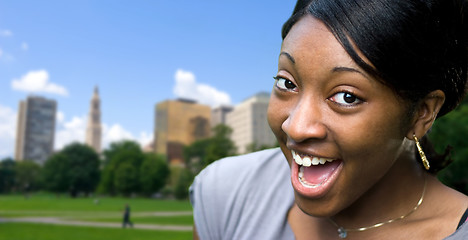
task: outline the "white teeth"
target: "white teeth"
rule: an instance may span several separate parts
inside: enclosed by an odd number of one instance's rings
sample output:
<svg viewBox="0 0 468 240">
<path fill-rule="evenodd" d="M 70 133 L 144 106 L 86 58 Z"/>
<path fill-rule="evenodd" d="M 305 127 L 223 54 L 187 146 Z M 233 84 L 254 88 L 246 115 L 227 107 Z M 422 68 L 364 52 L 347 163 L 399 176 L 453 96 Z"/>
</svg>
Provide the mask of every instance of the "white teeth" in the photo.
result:
<svg viewBox="0 0 468 240">
<path fill-rule="evenodd" d="M 297 154 L 296 153 L 294 150 L 291 150 L 293 157 L 295 161 L 298 165 L 302 165 L 303 163 L 303 161 L 301 157 Z"/>
<path fill-rule="evenodd" d="M 331 162 L 335 160 L 336 159 L 323 158 L 306 156 L 302 157 L 293 150 L 291 150 L 292 155 L 294 160 L 298 165 L 302 166 L 309 167 L 312 165 L 317 165 L 321 164 L 322 165 L 326 163 L 327 162 Z"/>
</svg>

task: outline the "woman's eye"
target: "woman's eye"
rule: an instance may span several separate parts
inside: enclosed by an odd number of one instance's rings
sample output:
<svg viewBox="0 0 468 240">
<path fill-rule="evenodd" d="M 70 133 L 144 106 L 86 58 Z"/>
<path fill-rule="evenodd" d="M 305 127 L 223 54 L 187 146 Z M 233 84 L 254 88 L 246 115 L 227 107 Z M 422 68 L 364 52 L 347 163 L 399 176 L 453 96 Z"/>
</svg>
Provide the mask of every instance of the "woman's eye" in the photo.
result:
<svg viewBox="0 0 468 240">
<path fill-rule="evenodd" d="M 350 93 L 346 92 L 340 92 L 338 93 L 337 93 L 330 98 L 329 99 L 334 102 L 341 105 L 348 106 L 353 106 L 362 103 L 363 101 L 354 95 Z"/>
<path fill-rule="evenodd" d="M 274 77 L 274 78 L 276 81 L 275 86 L 281 90 L 292 91 L 297 91 L 297 88 L 295 84 L 291 81 L 281 77 Z"/>
</svg>

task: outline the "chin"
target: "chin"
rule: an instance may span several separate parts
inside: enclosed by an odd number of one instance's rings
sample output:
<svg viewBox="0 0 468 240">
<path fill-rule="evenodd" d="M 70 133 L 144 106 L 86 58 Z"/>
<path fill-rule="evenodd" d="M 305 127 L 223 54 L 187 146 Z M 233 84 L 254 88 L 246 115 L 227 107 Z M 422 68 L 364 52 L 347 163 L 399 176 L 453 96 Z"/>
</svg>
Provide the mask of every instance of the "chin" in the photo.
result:
<svg viewBox="0 0 468 240">
<path fill-rule="evenodd" d="M 334 199 L 312 199 L 302 196 L 295 191 L 295 202 L 298 207 L 301 211 L 307 215 L 314 217 L 330 217 L 334 216 L 342 210 L 336 205 L 338 205 Z"/>
</svg>

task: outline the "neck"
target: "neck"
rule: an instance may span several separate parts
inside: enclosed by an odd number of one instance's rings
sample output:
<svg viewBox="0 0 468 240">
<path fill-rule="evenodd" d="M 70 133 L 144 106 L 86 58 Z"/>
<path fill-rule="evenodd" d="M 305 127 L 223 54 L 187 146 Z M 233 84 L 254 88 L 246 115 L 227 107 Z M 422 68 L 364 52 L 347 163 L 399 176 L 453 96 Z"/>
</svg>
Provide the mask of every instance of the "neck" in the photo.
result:
<svg viewBox="0 0 468 240">
<path fill-rule="evenodd" d="M 390 169 L 368 190 L 355 201 L 336 214 L 330 217 L 315 217 L 302 210 L 295 204 L 288 215 L 288 219 L 298 239 L 309 239 L 310 235 L 316 235 L 320 237 L 319 239 L 338 239 L 337 227 L 329 221 L 331 219 L 339 226 L 345 229 L 354 229 L 367 227 L 406 215 L 414 209 L 420 199 L 423 192 L 425 179 L 430 178 L 419 164 L 414 158 L 414 152 L 410 151 L 402 151 Z M 374 231 L 370 230 L 352 234 L 346 239 L 378 239 L 395 230 L 400 230 L 404 223 L 419 218 L 425 207 L 425 203 L 430 199 L 425 198 L 424 203 L 415 211 L 409 216 L 400 221 L 398 221 L 378 227 L 379 231 Z M 312 226 L 304 230 L 303 226 Z M 377 238 L 375 234 L 381 234 Z"/>
<path fill-rule="evenodd" d="M 355 202 L 348 207 L 332 217 L 333 221 L 338 225 L 347 229 L 353 229 L 371 226 L 383 222 L 408 214 L 417 204 L 421 197 L 424 187 L 424 171 L 414 159 L 410 159 L 411 156 L 401 156 L 395 163 L 388 173 L 383 176 L 375 185 Z"/>
</svg>

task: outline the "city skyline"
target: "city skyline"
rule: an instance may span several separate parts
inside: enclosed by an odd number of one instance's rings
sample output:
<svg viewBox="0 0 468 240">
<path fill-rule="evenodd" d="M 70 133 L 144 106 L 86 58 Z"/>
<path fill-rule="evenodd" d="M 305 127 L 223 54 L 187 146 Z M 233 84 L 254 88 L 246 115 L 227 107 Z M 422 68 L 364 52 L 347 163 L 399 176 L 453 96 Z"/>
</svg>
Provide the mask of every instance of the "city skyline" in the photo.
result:
<svg viewBox="0 0 468 240">
<path fill-rule="evenodd" d="M 274 1 L 222 3 L 194 2 L 149 2 L 116 3 L 108 1 L 72 1 L 68 3 L 49 1 L 42 3 L 16 1 L 0 2 L 0 45 L 0 158 L 13 157 L 18 102 L 30 95 L 42 96 L 57 100 L 57 122 L 55 151 L 73 141 L 84 142 L 89 104 L 95 86 L 99 87 L 101 100 L 103 139 L 103 148 L 107 147 L 110 142 L 123 139 L 133 139 L 144 145 L 153 139 L 154 105 L 159 102 L 183 97 L 214 106 L 220 104 L 234 105 L 257 92 L 270 91 L 273 84 L 271 77 L 276 74 L 277 60 L 281 43 L 281 26 L 292 11 L 295 2 Z"/>
<path fill-rule="evenodd" d="M 31 160 L 38 164 L 43 165 L 53 152 L 53 146 L 55 135 L 56 108 L 57 104 L 55 100 L 43 98 L 44 97 L 29 97 L 23 101 L 20 101 L 19 106 L 20 104 L 17 125 L 17 131 L 15 149 L 15 161 Z"/>
<path fill-rule="evenodd" d="M 100 104 L 99 91 L 97 85 L 94 90 L 93 96 L 90 102 L 90 107 L 87 124 L 86 129 L 86 144 L 91 147 L 99 154 L 101 153 L 102 134 L 101 123 L 101 115 Z"/>
</svg>

